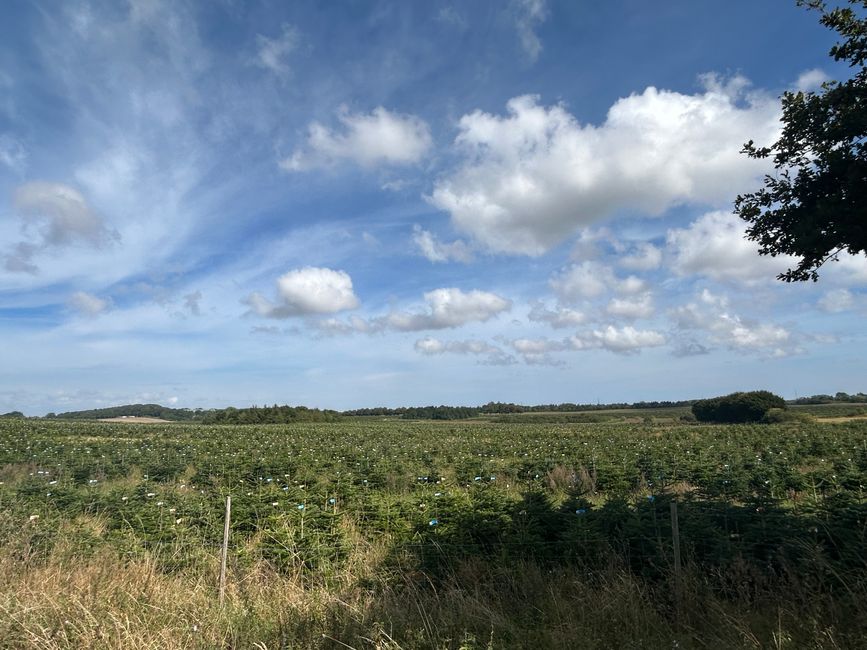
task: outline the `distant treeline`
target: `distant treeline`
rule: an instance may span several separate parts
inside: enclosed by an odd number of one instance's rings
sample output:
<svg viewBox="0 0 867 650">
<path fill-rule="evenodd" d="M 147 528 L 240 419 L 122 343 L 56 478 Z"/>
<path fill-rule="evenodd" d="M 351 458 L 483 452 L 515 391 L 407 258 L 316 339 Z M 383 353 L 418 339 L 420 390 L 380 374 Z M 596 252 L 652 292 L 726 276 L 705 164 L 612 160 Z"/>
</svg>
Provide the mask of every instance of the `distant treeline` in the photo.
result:
<svg viewBox="0 0 867 650">
<path fill-rule="evenodd" d="M 302 406 L 295 407 L 274 405 L 262 407 L 213 409 L 174 409 L 155 404 L 134 404 L 105 408 L 62 413 L 58 414 L 48 413 L 45 418 L 56 419 L 65 419 L 86 420 L 122 417 L 151 417 L 174 421 L 194 421 L 209 424 L 240 424 L 304 422 L 325 422 L 334 421 L 340 418 L 340 414 L 336 411 L 312 409 Z"/>
<path fill-rule="evenodd" d="M 132 404 L 105 408 L 59 413 L 49 413 L 44 417 L 52 419 L 100 419 L 126 416 L 158 418 L 175 421 L 188 421 L 201 419 L 203 413 L 202 409 L 176 409 L 162 406 L 158 404 Z"/>
<path fill-rule="evenodd" d="M 822 394 L 806 397 L 800 397 L 794 400 L 789 401 L 790 404 L 803 405 L 820 404 L 841 403 L 867 403 L 867 394 L 860 392 L 853 394 L 848 394 L 844 392 L 837 392 L 834 396 Z"/>
<path fill-rule="evenodd" d="M 275 405 L 268 407 L 255 407 L 237 409 L 232 407 L 204 412 L 201 421 L 206 424 L 259 424 L 305 422 L 331 422 L 339 420 L 341 416 L 339 412 L 331 410 L 310 409 L 303 406 L 292 407 Z"/>
<path fill-rule="evenodd" d="M 418 407 L 400 407 L 394 408 L 380 407 L 356 409 L 341 412 L 343 416 L 400 417 L 406 419 L 437 419 L 441 420 L 464 419 L 479 415 L 479 407 L 455 407 L 442 405 L 432 406 Z"/>
<path fill-rule="evenodd" d="M 530 406 L 511 403 L 493 402 L 474 407 L 461 406 L 457 407 L 441 405 L 437 406 L 389 408 L 381 407 L 356 409 L 342 412 L 346 416 L 363 416 L 400 417 L 404 419 L 433 419 L 442 420 L 463 419 L 491 414 L 535 413 L 544 412 L 581 412 L 618 409 L 647 409 L 681 407 L 690 406 L 694 400 L 684 401 L 659 401 L 628 403 L 598 404 L 583 404 L 567 403 L 536 405 Z"/>
<path fill-rule="evenodd" d="M 172 408 L 154 404 L 137 404 L 62 413 L 48 413 L 45 418 L 86 420 L 112 418 L 126 416 L 159 418 L 172 421 L 196 421 L 205 423 L 246 424 L 304 422 L 333 422 L 344 416 L 363 417 L 397 417 L 406 419 L 453 420 L 489 415 L 499 415 L 529 413 L 568 413 L 589 412 L 605 410 L 660 409 L 692 406 L 697 400 L 675 401 L 644 401 L 632 403 L 585 404 L 571 403 L 528 405 L 498 402 L 489 402 L 480 406 L 461 406 L 381 407 L 365 408 L 343 411 L 313 409 L 302 406 L 255 406 L 247 408 L 203 409 Z M 820 394 L 788 401 L 789 404 L 803 405 L 841 403 L 867 403 L 867 394 L 860 392 L 853 394 L 838 392 L 833 395 Z M 25 417 L 18 410 L 0 416 L 4 418 Z"/>
</svg>

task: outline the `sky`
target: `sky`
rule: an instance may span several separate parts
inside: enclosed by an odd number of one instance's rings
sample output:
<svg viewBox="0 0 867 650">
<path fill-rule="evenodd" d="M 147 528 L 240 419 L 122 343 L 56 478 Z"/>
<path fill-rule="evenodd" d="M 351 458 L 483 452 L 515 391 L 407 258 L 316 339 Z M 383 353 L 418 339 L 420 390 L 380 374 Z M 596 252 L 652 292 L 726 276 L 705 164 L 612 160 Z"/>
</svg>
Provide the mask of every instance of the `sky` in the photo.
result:
<svg viewBox="0 0 867 650">
<path fill-rule="evenodd" d="M 0 412 L 19 409 L 30 415 L 139 402 L 202 408 L 286 403 L 338 409 L 383 405 L 604 402 L 701 398 L 739 390 L 768 389 L 787 397 L 866 389 L 867 258 L 846 256 L 822 269 L 818 283 L 785 283 L 776 279 L 794 260 L 759 256 L 732 210 L 735 196 L 758 189 L 770 165 L 739 154 L 746 140 L 770 145 L 780 132 L 780 94 L 848 76 L 827 54 L 836 37 L 793 0 L 674 0 L 657 4 L 638 0 L 366 1 L 8 1 L 0 27 Z"/>
</svg>

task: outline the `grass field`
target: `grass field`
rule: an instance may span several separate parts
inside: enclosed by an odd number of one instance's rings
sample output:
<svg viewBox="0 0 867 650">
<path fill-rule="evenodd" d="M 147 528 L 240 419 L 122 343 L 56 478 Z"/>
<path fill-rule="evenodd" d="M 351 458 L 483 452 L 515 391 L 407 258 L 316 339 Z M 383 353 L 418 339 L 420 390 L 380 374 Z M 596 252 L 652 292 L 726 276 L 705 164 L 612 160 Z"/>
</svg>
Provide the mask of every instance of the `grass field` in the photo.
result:
<svg viewBox="0 0 867 650">
<path fill-rule="evenodd" d="M 308 648 L 577 648 L 863 647 L 867 634 L 867 482 L 867 420 L 728 426 L 686 425 L 673 413 L 637 422 L 547 423 L 542 414 L 495 422 L 411 422 L 376 419 L 335 424 L 226 427 L 180 424 L 65 422 L 10 420 L 0 423 L 0 648 Z M 233 498 L 226 604 L 219 606 L 217 592 L 225 496 Z M 670 502 L 677 501 L 682 570 L 676 575 Z"/>
</svg>

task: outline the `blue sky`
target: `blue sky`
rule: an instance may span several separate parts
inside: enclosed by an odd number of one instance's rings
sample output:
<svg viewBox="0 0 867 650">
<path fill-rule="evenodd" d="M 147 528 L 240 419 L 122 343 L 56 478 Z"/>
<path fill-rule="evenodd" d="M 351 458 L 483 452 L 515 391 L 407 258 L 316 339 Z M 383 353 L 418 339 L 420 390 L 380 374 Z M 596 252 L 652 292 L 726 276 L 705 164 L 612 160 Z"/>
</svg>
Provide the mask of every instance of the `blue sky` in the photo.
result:
<svg viewBox="0 0 867 650">
<path fill-rule="evenodd" d="M 370 2 L 23 2 L 6 3 L 0 31 L 0 407 L 32 414 L 144 401 L 192 407 L 284 403 L 334 408 L 435 403 L 632 401 L 699 397 L 761 387 L 789 396 L 864 389 L 867 259 L 847 257 L 828 267 L 817 284 L 785 284 L 774 279 L 792 260 L 759 257 L 731 210 L 735 195 L 757 188 L 768 167 L 738 154 L 745 140 L 772 143 L 779 129 L 779 94 L 788 89 L 816 89 L 823 80 L 847 75 L 826 56 L 835 36 L 791 0 L 649 3 L 636 1 Z"/>
</svg>

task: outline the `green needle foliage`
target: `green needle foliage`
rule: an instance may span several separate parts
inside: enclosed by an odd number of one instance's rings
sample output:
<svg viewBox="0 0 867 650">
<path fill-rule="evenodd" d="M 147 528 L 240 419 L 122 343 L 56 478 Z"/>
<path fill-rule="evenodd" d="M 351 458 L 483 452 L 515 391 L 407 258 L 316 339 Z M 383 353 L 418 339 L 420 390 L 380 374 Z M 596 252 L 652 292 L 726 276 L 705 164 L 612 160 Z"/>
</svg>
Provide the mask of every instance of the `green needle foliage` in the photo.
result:
<svg viewBox="0 0 867 650">
<path fill-rule="evenodd" d="M 789 647 L 861 648 L 867 631 L 867 498 L 867 420 L 854 417 L 844 422 L 788 421 L 777 424 L 683 425 L 673 416 L 665 423 L 444 422 L 373 418 L 326 423 L 227 425 L 61 421 L 12 418 L 0 420 L 0 648 L 288 648 L 521 648 L 630 647 L 637 648 L 778 647 L 784 635 Z M 232 496 L 226 605 L 218 607 L 217 581 L 226 495 Z M 670 502 L 679 504 L 682 598 L 676 599 Z"/>
</svg>

